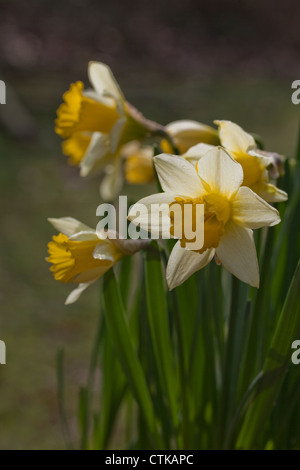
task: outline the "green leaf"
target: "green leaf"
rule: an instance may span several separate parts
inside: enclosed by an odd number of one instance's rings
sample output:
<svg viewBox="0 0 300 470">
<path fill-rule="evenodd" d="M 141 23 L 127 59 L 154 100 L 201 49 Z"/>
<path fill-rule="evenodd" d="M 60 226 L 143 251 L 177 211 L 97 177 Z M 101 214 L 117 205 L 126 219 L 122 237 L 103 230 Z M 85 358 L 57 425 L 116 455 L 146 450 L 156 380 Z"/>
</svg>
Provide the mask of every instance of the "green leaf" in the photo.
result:
<svg viewBox="0 0 300 470">
<path fill-rule="evenodd" d="M 146 292 L 148 317 L 153 345 L 156 365 L 162 390 L 165 394 L 169 406 L 173 424 L 175 431 L 177 432 L 179 423 L 177 401 L 177 383 L 174 364 L 174 355 L 172 347 L 168 317 L 168 312 L 166 298 L 166 292 L 161 261 L 158 250 L 153 249 L 145 254 L 145 272 Z M 153 243 L 153 248 L 158 245 Z"/>
<path fill-rule="evenodd" d="M 98 419 L 94 434 L 94 445 L 96 449 L 105 450 L 107 448 L 111 434 L 126 388 L 126 380 L 111 344 L 111 342 L 106 329 L 104 337 L 102 353 L 102 369 L 101 392 L 101 400 L 100 415 Z"/>
<path fill-rule="evenodd" d="M 57 354 L 56 368 L 57 378 L 58 394 L 58 398 L 59 412 L 62 425 L 62 429 L 65 440 L 68 448 L 71 449 L 73 448 L 70 431 L 68 423 L 66 411 L 65 406 L 65 394 L 64 371 L 64 350 L 60 349 Z"/>
<path fill-rule="evenodd" d="M 136 353 L 131 336 L 119 289 L 114 272 L 111 268 L 104 276 L 103 290 L 106 318 L 109 333 L 111 341 L 128 382 L 130 388 L 136 400 L 140 407 L 146 425 L 150 434 L 153 438 L 156 446 L 159 446 L 158 437 L 156 432 L 156 428 L 154 410 L 150 395 L 142 368 Z"/>
<path fill-rule="evenodd" d="M 259 385 L 257 393 L 247 412 L 238 440 L 237 448 L 249 449 L 256 448 L 259 437 L 266 421 L 268 419 L 286 373 L 291 362 L 291 345 L 299 333 L 300 329 L 300 298 L 299 294 L 300 286 L 300 261 L 299 261 L 284 304 L 271 345 L 265 363 L 263 370 L 263 375 Z"/>
<path fill-rule="evenodd" d="M 88 450 L 88 425 L 89 403 L 89 391 L 87 387 L 81 387 L 79 393 L 78 419 L 81 438 L 81 450 Z"/>
</svg>

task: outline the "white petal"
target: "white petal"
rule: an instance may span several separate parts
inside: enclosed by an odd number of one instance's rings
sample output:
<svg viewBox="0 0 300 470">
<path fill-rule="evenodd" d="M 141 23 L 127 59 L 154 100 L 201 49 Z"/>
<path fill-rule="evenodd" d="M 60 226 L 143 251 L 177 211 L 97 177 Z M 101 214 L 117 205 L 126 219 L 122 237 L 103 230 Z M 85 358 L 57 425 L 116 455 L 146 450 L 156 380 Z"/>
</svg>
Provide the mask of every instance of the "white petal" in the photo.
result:
<svg viewBox="0 0 300 470">
<path fill-rule="evenodd" d="M 82 241 L 97 240 L 98 238 L 97 234 L 96 234 L 95 230 L 89 229 L 91 230 L 86 230 L 78 232 L 69 237 L 70 240 L 73 241 Z"/>
<path fill-rule="evenodd" d="M 195 145 L 188 150 L 184 155 L 185 158 L 196 160 L 198 161 L 201 158 L 209 151 L 216 148 L 214 147 L 216 146 L 212 145 L 203 143 L 198 143 L 200 144 Z"/>
<path fill-rule="evenodd" d="M 217 130 L 212 127 L 202 123 L 196 121 L 190 120 L 178 120 L 170 123 L 165 127 L 168 133 L 173 137 L 175 141 L 180 147 L 183 152 L 187 150 L 192 146 L 201 142 L 205 142 L 209 143 L 214 144 L 218 143 L 218 135 Z"/>
<path fill-rule="evenodd" d="M 96 259 L 103 260 L 107 260 L 113 262 L 115 261 L 115 250 L 113 245 L 111 241 L 107 239 L 108 240 L 104 240 L 95 247 L 95 249 L 93 253 L 93 257 Z"/>
<path fill-rule="evenodd" d="M 249 187 L 241 187 L 232 201 L 232 215 L 234 222 L 235 222 L 248 228 L 255 229 L 267 226 L 272 226 L 278 224 L 280 221 L 280 217 L 278 211 L 257 195 Z"/>
<path fill-rule="evenodd" d="M 86 89 L 88 90 L 84 90 L 82 94 L 87 97 L 93 100 L 101 103 L 107 106 L 111 107 L 115 107 L 116 100 L 113 98 L 102 95 L 101 95 L 94 90 L 92 89 Z"/>
<path fill-rule="evenodd" d="M 181 284 L 186 280 L 193 274 L 208 264 L 212 259 L 215 253 L 214 249 L 207 250 L 202 254 L 182 248 L 179 240 L 174 247 L 169 258 L 166 273 L 166 277 L 169 288 L 171 290 Z"/>
<path fill-rule="evenodd" d="M 114 263 L 106 261 L 103 265 L 102 265 L 98 267 L 85 271 L 79 274 L 75 277 L 75 281 L 79 283 L 88 283 L 93 282 L 100 278 L 101 277 L 112 267 Z"/>
<path fill-rule="evenodd" d="M 121 141 L 123 133 L 127 124 L 127 118 L 125 117 L 121 117 L 121 118 L 117 120 L 115 124 L 113 126 L 110 132 L 110 150 L 112 154 L 116 153 Z"/>
<path fill-rule="evenodd" d="M 245 153 L 249 147 L 257 147 L 254 139 L 251 135 L 244 131 L 241 127 L 234 123 L 230 121 L 223 120 L 221 121 L 214 121 L 214 123 L 219 125 L 219 135 L 222 146 L 223 146 L 230 151 L 236 153 Z"/>
<path fill-rule="evenodd" d="M 80 175 L 84 177 L 88 175 L 92 171 L 96 169 L 100 168 L 108 163 L 112 156 L 110 152 L 110 145 L 108 136 L 106 134 L 95 132 L 92 136 L 91 141 L 84 157 L 80 163 Z"/>
<path fill-rule="evenodd" d="M 227 224 L 225 233 L 221 238 L 219 246 L 215 249 L 218 257 L 225 268 L 242 281 L 250 285 L 259 288 L 259 270 L 255 246 L 253 238 L 253 234 L 252 230 L 239 226 L 233 223 Z"/>
<path fill-rule="evenodd" d="M 265 168 L 274 163 L 274 158 L 267 155 L 265 154 L 268 152 L 262 152 L 258 149 L 254 148 L 255 149 L 250 149 L 246 152 L 250 155 L 255 157 L 259 159 L 259 163 Z"/>
<path fill-rule="evenodd" d="M 256 192 L 262 198 L 268 202 L 282 202 L 287 200 L 288 198 L 288 194 L 284 191 L 271 184 L 266 183 L 262 189 Z"/>
<path fill-rule="evenodd" d="M 201 195 L 205 191 L 198 176 L 194 166 L 183 158 L 179 156 L 165 154 L 161 154 L 153 158 L 158 177 L 163 190 L 168 193 L 173 193 L 179 196 L 196 197 Z"/>
<path fill-rule="evenodd" d="M 124 97 L 120 88 L 115 78 L 112 73 L 111 69 L 106 65 L 100 62 L 90 62 L 88 67 L 88 71 L 89 79 L 94 88 L 99 95 L 107 94 L 112 96 L 123 101 L 124 101 Z"/>
<path fill-rule="evenodd" d="M 106 174 L 102 180 L 99 188 L 101 197 L 105 201 L 111 201 L 115 199 L 120 193 L 123 186 L 124 179 L 121 165 L 120 158 L 116 157 L 114 164 L 110 165 L 106 167 Z"/>
<path fill-rule="evenodd" d="M 169 193 L 159 193 L 144 198 L 137 202 L 137 203 L 130 207 L 128 215 L 128 220 L 137 225 L 146 232 L 151 232 L 152 236 L 155 237 L 163 236 L 168 237 L 170 230 L 171 223 L 168 208 L 171 203 L 174 202 L 174 195 Z M 162 209 L 162 214 L 160 211 Z M 159 207 L 160 205 L 164 206 Z"/>
<path fill-rule="evenodd" d="M 165 126 L 166 130 L 173 136 L 184 135 L 187 133 L 200 130 L 204 127 L 209 127 L 202 124 L 196 121 L 192 120 L 178 120 L 170 123 Z"/>
<path fill-rule="evenodd" d="M 200 177 L 205 183 L 209 185 L 211 191 L 219 193 L 229 197 L 237 191 L 243 182 L 243 171 L 241 165 L 231 158 L 231 157 L 225 150 L 220 147 L 215 147 L 205 154 L 199 161 L 196 167 Z"/>
<path fill-rule="evenodd" d="M 48 218 L 48 221 L 60 232 L 64 234 L 69 237 L 81 231 L 88 231 L 92 230 L 90 227 L 82 223 L 76 219 L 71 217 L 63 217 L 61 218 Z"/>
<path fill-rule="evenodd" d="M 80 283 L 79 286 L 70 293 L 65 302 L 65 305 L 68 305 L 73 303 L 76 302 L 81 295 L 82 293 L 91 283 Z"/>
</svg>

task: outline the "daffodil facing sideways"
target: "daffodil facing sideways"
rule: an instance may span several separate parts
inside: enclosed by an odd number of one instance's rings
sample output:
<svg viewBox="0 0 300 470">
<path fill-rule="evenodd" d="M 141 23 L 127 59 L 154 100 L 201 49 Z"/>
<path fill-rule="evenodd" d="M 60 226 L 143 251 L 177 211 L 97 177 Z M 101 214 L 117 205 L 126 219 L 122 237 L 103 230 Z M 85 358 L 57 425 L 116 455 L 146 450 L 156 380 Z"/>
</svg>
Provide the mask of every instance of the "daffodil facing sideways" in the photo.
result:
<svg viewBox="0 0 300 470">
<path fill-rule="evenodd" d="M 87 287 L 101 277 L 121 259 L 125 256 L 132 255 L 143 249 L 149 244 L 149 240 L 129 240 L 121 239 L 116 232 L 113 233 L 104 231 L 100 233 L 75 219 L 70 217 L 62 218 L 48 218 L 49 222 L 60 232 L 57 236 L 53 236 L 53 240 L 48 243 L 48 250 L 49 256 L 46 260 L 52 264 L 50 269 L 55 279 L 61 282 L 66 283 L 73 282 L 78 285 L 76 289 L 71 292 L 65 303 L 70 304 L 76 301 Z"/>
<path fill-rule="evenodd" d="M 152 235 L 156 233 L 175 233 L 172 215 L 172 205 L 176 203 L 181 205 L 204 204 L 204 244 L 200 250 L 187 249 L 187 241 L 183 238 L 178 240 L 170 255 L 166 273 L 168 285 L 171 290 L 182 283 L 194 273 L 204 267 L 215 257 L 217 263 L 222 265 L 236 277 L 254 287 L 259 287 L 259 270 L 252 229 L 279 224 L 280 220 L 278 211 L 261 198 L 248 187 L 243 186 L 244 175 L 242 166 L 231 157 L 229 153 L 220 147 L 213 147 L 203 157 L 200 153 L 198 162 L 195 166 L 183 158 L 178 156 L 164 154 L 154 157 L 155 166 L 161 186 L 164 192 L 152 195 L 142 199 L 130 209 L 128 219 L 137 224 L 144 230 L 149 230 Z M 169 217 L 160 217 L 160 204 L 168 204 L 170 209 Z M 145 212 L 140 213 L 135 222 L 137 210 L 142 205 L 146 207 Z M 157 219 L 153 214 L 153 207 L 157 212 Z"/>
<path fill-rule="evenodd" d="M 132 141 L 141 141 L 152 133 L 164 133 L 163 126 L 148 120 L 131 105 L 125 98 L 109 67 L 101 62 L 90 62 L 88 68 L 89 79 L 92 85 L 92 89 L 84 90 L 84 85 L 81 81 L 71 84 L 70 88 L 63 96 L 64 101 L 57 110 L 57 116 L 55 130 L 64 140 L 62 145 L 63 153 L 70 157 L 70 163 L 79 166 L 81 176 L 86 176 L 94 170 L 104 170 L 107 180 L 104 185 L 103 196 L 107 196 L 107 189 L 112 187 L 114 193 L 108 195 L 111 199 L 119 192 L 122 179 L 120 174 L 122 153 L 123 146 Z"/>
<path fill-rule="evenodd" d="M 179 154 L 183 154 L 188 151 L 189 148 L 196 145 L 196 144 L 203 143 L 211 145 L 216 145 L 220 144 L 217 129 L 202 123 L 192 120 L 180 120 L 169 123 L 165 126 L 165 130 L 170 136 L 178 150 Z M 163 152 L 168 153 L 173 153 L 173 148 L 169 141 L 163 139 L 160 145 Z"/>
<path fill-rule="evenodd" d="M 244 176 L 243 185 L 247 186 L 261 197 L 268 202 L 279 202 L 287 200 L 287 193 L 269 182 L 269 178 L 276 180 L 283 171 L 282 157 L 276 153 L 263 151 L 258 149 L 253 136 L 246 132 L 238 125 L 230 121 L 214 121 L 219 127 L 219 133 L 220 143 L 243 168 Z M 205 155 L 207 151 L 211 149 L 211 145 L 200 144 L 189 149 L 184 155 L 187 160 L 197 162 L 200 154 Z"/>
</svg>

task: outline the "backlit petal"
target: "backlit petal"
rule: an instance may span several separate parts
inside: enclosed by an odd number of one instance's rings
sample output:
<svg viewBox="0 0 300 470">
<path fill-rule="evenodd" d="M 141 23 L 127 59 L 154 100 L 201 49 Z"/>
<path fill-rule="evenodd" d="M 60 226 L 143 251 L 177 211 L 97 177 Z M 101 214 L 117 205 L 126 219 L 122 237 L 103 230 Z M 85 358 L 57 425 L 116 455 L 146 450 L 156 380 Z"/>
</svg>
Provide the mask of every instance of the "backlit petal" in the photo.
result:
<svg viewBox="0 0 300 470">
<path fill-rule="evenodd" d="M 225 150 L 220 147 L 215 147 L 204 155 L 199 161 L 196 167 L 199 176 L 209 187 L 211 192 L 219 193 L 225 196 L 229 197 L 237 191 L 241 185 L 243 180 L 243 171 L 241 165 L 231 158 L 229 154 Z"/>
<path fill-rule="evenodd" d="M 241 187 L 232 202 L 232 217 L 235 222 L 248 228 L 255 229 L 267 226 L 272 226 L 278 224 L 280 221 L 280 217 L 278 212 L 275 208 L 271 206 L 251 190 L 247 187 Z"/>
<path fill-rule="evenodd" d="M 215 149 L 215 146 L 203 143 L 200 143 L 190 148 L 184 155 L 184 157 L 188 159 L 189 161 L 193 161 L 198 162 L 198 160 L 204 156 L 207 152 L 213 149 Z"/>
<path fill-rule="evenodd" d="M 259 270 L 255 246 L 253 238 L 253 234 L 252 230 L 239 226 L 231 222 L 232 223 L 227 224 L 225 233 L 221 238 L 220 243 L 216 250 L 217 255 L 224 267 L 239 279 L 244 282 L 250 285 L 259 288 Z"/>
<path fill-rule="evenodd" d="M 214 121 L 214 123 L 219 125 L 219 134 L 221 145 L 225 147 L 228 150 L 235 153 L 245 153 L 249 147 L 257 147 L 254 139 L 251 135 L 246 132 L 239 126 L 231 121 L 222 120 L 220 121 Z"/>
<path fill-rule="evenodd" d="M 120 158 L 116 156 L 113 164 L 107 165 L 105 170 L 106 174 L 102 180 L 99 190 L 101 196 L 104 201 L 111 201 L 115 199 L 120 193 L 123 185 L 124 180 L 123 175 Z"/>
<path fill-rule="evenodd" d="M 154 236 L 165 235 L 165 236 L 169 235 L 171 223 L 169 215 L 169 205 L 175 200 L 173 194 L 169 193 L 159 193 L 144 198 L 139 201 L 130 208 L 128 216 L 128 219 L 141 227 L 144 231 L 149 232 Z M 163 213 L 159 210 L 163 208 Z"/>
<path fill-rule="evenodd" d="M 76 233 L 83 231 L 90 231 L 93 229 L 88 226 L 84 224 L 76 219 L 71 217 L 64 217 L 60 218 L 48 218 L 48 221 L 60 232 L 69 237 L 75 234 Z"/>
<path fill-rule="evenodd" d="M 168 193 L 173 193 L 179 196 L 197 197 L 202 195 L 204 191 L 204 188 L 199 177 L 198 176 L 194 166 L 183 158 L 178 156 L 165 154 L 162 154 L 157 156 L 153 159 L 160 183 L 164 191 Z"/>
<path fill-rule="evenodd" d="M 88 175 L 92 171 L 106 165 L 112 156 L 110 152 L 109 137 L 105 134 L 95 132 L 92 136 L 90 144 L 88 148 L 84 157 L 80 163 L 80 175 L 84 177 Z"/>
<path fill-rule="evenodd" d="M 288 198 L 288 194 L 284 191 L 269 183 L 266 183 L 261 186 L 261 188 L 256 192 L 260 195 L 259 196 L 266 200 L 268 202 L 282 202 L 287 200 Z"/>
<path fill-rule="evenodd" d="M 166 273 L 167 282 L 170 290 L 171 290 L 181 284 L 189 278 L 193 274 L 208 264 L 212 259 L 215 253 L 214 249 L 207 250 L 202 254 L 182 248 L 179 240 L 174 247 L 169 258 Z"/>
<path fill-rule="evenodd" d="M 112 96 L 123 101 L 124 97 L 122 92 L 111 70 L 107 65 L 100 62 L 90 62 L 88 68 L 88 73 L 90 81 L 94 88 L 100 95 L 107 94 Z"/>
<path fill-rule="evenodd" d="M 70 293 L 65 302 L 65 305 L 68 305 L 73 303 L 77 301 L 81 295 L 84 290 L 88 288 L 91 283 L 80 283 L 79 286 Z"/>
</svg>

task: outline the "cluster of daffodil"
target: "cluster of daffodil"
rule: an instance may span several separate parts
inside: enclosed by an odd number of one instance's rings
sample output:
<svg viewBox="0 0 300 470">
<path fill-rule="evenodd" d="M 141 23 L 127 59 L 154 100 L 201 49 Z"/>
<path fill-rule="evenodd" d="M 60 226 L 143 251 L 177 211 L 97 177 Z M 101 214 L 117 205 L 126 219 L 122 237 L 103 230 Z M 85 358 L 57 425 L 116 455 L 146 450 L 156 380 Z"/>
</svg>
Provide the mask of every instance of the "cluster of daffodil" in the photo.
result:
<svg viewBox="0 0 300 470">
<path fill-rule="evenodd" d="M 278 211 L 268 203 L 286 201 L 288 195 L 274 184 L 281 170 L 281 156 L 260 150 L 256 144 L 254 137 L 230 121 L 214 121 L 218 128 L 214 128 L 195 121 L 181 120 L 163 126 L 147 119 L 126 100 L 109 67 L 101 63 L 92 62 L 87 69 L 92 88 L 85 90 L 82 82 L 73 83 L 63 97 L 63 102 L 57 110 L 56 131 L 63 139 L 62 148 L 70 163 L 80 168 L 80 175 L 84 177 L 97 170 L 101 179 L 100 193 L 103 200 L 113 200 L 122 190 L 123 182 L 143 185 L 154 181 L 156 171 L 163 192 L 144 198 L 139 201 L 151 210 L 152 204 L 167 203 L 171 210 L 172 204 L 204 204 L 204 246 L 198 251 L 187 249 L 184 237 L 177 242 L 170 255 L 166 272 L 167 282 L 171 290 L 214 259 L 239 279 L 252 286 L 259 287 L 259 270 L 252 230 L 280 223 Z M 74 302 L 85 288 L 100 277 L 122 258 L 145 248 L 146 241 L 131 241 L 99 234 L 91 228 L 72 218 L 48 219 L 60 233 L 49 244 L 49 260 L 55 279 L 61 282 L 73 282 L 79 285 L 67 299 L 67 303 Z M 150 226 L 150 234 L 156 235 L 172 228 L 172 216 L 162 225 Z M 152 142 L 158 143 L 163 153 L 154 157 Z M 144 221 L 139 217 L 140 228 L 149 229 L 147 212 Z M 128 216 L 134 224 L 134 206 Z"/>
</svg>

